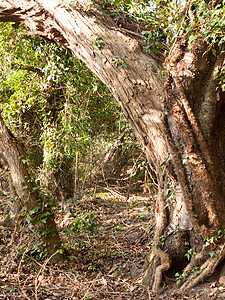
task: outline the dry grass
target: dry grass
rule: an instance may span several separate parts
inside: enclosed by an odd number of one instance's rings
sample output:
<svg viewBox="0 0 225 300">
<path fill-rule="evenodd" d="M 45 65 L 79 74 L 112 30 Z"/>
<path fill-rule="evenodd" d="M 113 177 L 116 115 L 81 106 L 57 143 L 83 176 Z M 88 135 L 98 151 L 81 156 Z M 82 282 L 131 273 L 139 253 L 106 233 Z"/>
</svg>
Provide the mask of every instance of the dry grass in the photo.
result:
<svg viewBox="0 0 225 300">
<path fill-rule="evenodd" d="M 143 272 L 143 263 L 146 253 L 150 247 L 154 224 L 152 218 L 152 204 L 149 198 L 133 196 L 129 201 L 109 196 L 99 198 L 84 198 L 75 203 L 71 201 L 67 203 L 67 213 L 57 211 L 57 220 L 62 236 L 65 240 L 70 253 L 68 261 L 58 266 L 51 266 L 45 261 L 39 259 L 30 253 L 31 244 L 36 242 L 29 234 L 25 224 L 22 230 L 11 228 L 2 228 L 1 237 L 0 299 L 98 299 L 146 299 L 148 294 L 146 290 L 140 283 Z"/>
</svg>

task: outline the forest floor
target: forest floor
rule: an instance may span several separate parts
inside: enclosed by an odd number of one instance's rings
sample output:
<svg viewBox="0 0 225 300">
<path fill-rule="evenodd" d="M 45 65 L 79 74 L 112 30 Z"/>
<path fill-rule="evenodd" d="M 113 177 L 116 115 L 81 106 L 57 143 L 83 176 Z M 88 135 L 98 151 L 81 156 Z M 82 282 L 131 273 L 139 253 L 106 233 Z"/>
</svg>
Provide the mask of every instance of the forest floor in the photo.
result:
<svg viewBox="0 0 225 300">
<path fill-rule="evenodd" d="M 186 299 L 225 299 L 225 293 L 223 288 L 218 286 L 216 280 L 201 285 L 187 293 L 180 293 L 176 286 L 175 280 L 165 277 L 164 285 L 158 295 L 154 295 L 141 285 L 145 255 L 150 250 L 154 229 L 154 199 L 144 196 L 131 196 L 127 202 L 125 197 L 114 196 L 104 193 L 98 193 L 95 198 L 91 197 L 85 197 L 80 200 L 64 203 L 64 210 L 57 210 L 57 222 L 66 246 L 70 248 L 68 261 L 54 266 L 49 264 L 48 260 L 38 259 L 33 250 L 36 241 L 24 224 L 23 230 L 13 227 L 0 226 L 0 299 L 66 299 L 87 300 L 110 299 L 123 300 L 136 299 L 140 300 L 157 299 L 179 300 Z"/>
</svg>

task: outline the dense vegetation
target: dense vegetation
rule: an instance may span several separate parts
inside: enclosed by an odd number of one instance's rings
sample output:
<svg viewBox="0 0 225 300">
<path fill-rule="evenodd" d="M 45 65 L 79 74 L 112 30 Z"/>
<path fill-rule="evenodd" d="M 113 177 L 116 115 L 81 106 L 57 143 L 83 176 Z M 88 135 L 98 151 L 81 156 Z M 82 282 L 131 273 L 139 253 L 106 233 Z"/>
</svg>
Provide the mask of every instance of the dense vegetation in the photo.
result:
<svg viewBox="0 0 225 300">
<path fill-rule="evenodd" d="M 206 52 L 211 51 L 215 56 L 224 51 L 225 36 L 224 35 L 225 22 L 224 9 L 225 4 L 224 0 L 220 1 L 168 1 L 156 0 L 158 1 L 120 0 L 116 0 L 112 2 L 116 5 L 112 8 L 110 0 L 104 0 L 104 4 L 101 4 L 106 13 L 113 17 L 116 22 L 128 28 L 136 27 L 136 29 L 143 37 L 142 41 L 145 47 L 147 53 L 163 55 L 165 59 L 164 66 L 165 70 L 169 53 L 176 41 L 180 38 L 186 38 L 192 46 L 198 39 L 203 37 L 203 39 L 208 45 Z M 223 63 L 213 76 L 218 80 L 222 90 L 225 91 L 225 71 Z M 163 69 L 160 71 L 163 77 L 166 71 Z"/>
<path fill-rule="evenodd" d="M 0 48 L 1 72 L 1 108 L 5 123 L 18 142 L 25 147 L 26 156 L 21 158 L 27 165 L 36 189 L 45 194 L 44 198 L 51 202 L 50 206 L 57 208 L 59 202 L 62 211 L 66 211 L 65 201 L 69 199 L 79 199 L 88 194 L 95 195 L 99 180 L 104 192 L 104 187 L 108 182 L 115 185 L 122 181 L 130 183 L 131 178 L 137 173 L 137 169 L 146 169 L 147 165 L 133 136 L 128 124 L 123 117 L 121 110 L 106 86 L 81 62 L 72 56 L 70 52 L 37 37 L 28 36 L 23 25 L 15 29 L 13 24 L 1 24 Z M 89 220 L 88 226 L 95 226 L 90 222 L 93 218 L 91 211 L 80 224 Z M 41 209 L 37 207 L 32 210 L 31 216 Z M 38 252 L 42 257 L 44 249 L 39 248 Z M 143 175 L 141 175 L 139 185 L 144 183 Z M 36 242 L 35 252 L 39 247 L 41 242 Z M 18 204 L 18 197 L 11 200 Z M 146 174 L 145 182 L 150 174 Z M 19 207 L 25 212 L 24 207 Z M 131 173 L 128 171 L 131 166 Z M 109 177 L 118 177 L 114 179 Z M 125 157 L 127 161 L 123 161 Z"/>
<path fill-rule="evenodd" d="M 18 140 L 25 142 L 27 153 L 35 165 L 35 170 L 39 166 L 43 171 L 37 176 L 44 176 L 45 169 L 50 174 L 63 169 L 65 164 L 72 165 L 78 155 L 86 159 L 86 167 L 82 170 L 85 174 L 85 168 L 91 168 L 91 161 L 95 162 L 98 157 L 106 148 L 106 144 L 116 138 L 124 129 L 127 125 L 122 117 L 118 104 L 114 101 L 108 89 L 79 61 L 71 56 L 71 53 L 58 47 L 54 44 L 44 41 L 36 37 L 27 36 L 24 28 L 21 27 L 15 30 L 11 24 L 1 25 L 1 107 L 6 122 L 9 128 Z M 68 177 L 75 171 L 68 167 Z"/>
<path fill-rule="evenodd" d="M 132 252 L 120 237 L 122 250 L 118 250 L 110 241 L 114 234 L 118 237 L 124 235 L 125 230 L 140 235 L 151 234 L 152 223 L 148 224 L 153 214 L 148 216 L 150 203 L 146 203 L 146 209 L 139 212 L 143 199 L 128 200 L 134 190 L 138 192 L 155 191 L 156 185 L 149 183 L 149 176 L 155 176 L 149 172 L 147 163 L 129 125 L 125 119 L 118 104 L 104 84 L 80 61 L 73 57 L 69 51 L 40 38 L 27 35 L 26 29 L 20 24 L 16 29 L 13 23 L 1 24 L 0 45 L 0 73 L 1 79 L 0 90 L 1 98 L 0 105 L 5 124 L 17 141 L 24 149 L 26 154 L 22 159 L 27 166 L 36 190 L 41 191 L 43 203 L 28 213 L 26 208 L 21 204 L 11 182 L 7 163 L 1 150 L 1 224 L 1 258 L 2 265 L 0 276 L 5 272 L 14 274 L 14 268 L 18 274 L 25 272 L 28 277 L 38 273 L 34 288 L 37 299 L 42 292 L 57 296 L 58 292 L 40 291 L 39 274 L 43 274 L 49 261 L 44 243 L 41 237 L 45 232 L 40 224 L 45 224 L 48 217 L 41 209 L 46 200 L 55 213 L 63 248 L 58 251 L 67 251 L 67 265 L 62 265 L 63 270 L 70 273 L 79 258 L 81 263 L 75 272 L 82 274 L 83 280 L 89 280 L 95 272 L 112 270 L 112 260 L 116 263 L 122 263 L 132 256 Z M 15 283 L 14 276 L 7 276 L 8 283 L 2 287 L 3 291 L 10 292 L 12 298 L 18 297 L 18 293 L 24 294 L 20 281 Z M 128 211 L 127 227 L 119 216 L 121 210 Z M 77 293 L 81 296 L 86 290 L 79 285 Z M 136 232 L 136 222 L 143 224 L 143 228 Z M 93 245 L 91 249 L 87 243 L 91 238 Z M 109 218 L 114 218 L 115 214 L 115 221 L 105 222 Z M 142 248 L 139 255 L 142 262 Z M 37 271 L 41 262 L 42 268 Z M 56 271 L 50 267 L 52 273 Z M 104 240 L 98 240 L 103 236 Z M 120 275 L 120 269 L 116 277 Z"/>
</svg>

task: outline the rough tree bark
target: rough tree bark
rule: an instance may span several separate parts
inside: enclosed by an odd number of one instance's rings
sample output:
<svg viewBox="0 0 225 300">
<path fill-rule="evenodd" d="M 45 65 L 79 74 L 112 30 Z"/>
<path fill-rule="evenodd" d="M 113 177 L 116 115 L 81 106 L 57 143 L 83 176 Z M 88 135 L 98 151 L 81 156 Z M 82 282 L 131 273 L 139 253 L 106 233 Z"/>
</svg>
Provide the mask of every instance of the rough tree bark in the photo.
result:
<svg viewBox="0 0 225 300">
<path fill-rule="evenodd" d="M 26 208 L 28 212 L 29 212 L 39 207 L 38 214 L 32 214 L 32 219 L 38 218 L 39 222 L 40 232 L 43 241 L 46 245 L 46 247 L 48 254 L 51 258 L 51 262 L 56 263 L 62 260 L 63 256 L 56 250 L 62 249 L 62 247 L 59 235 L 54 219 L 54 214 L 52 213 L 50 208 L 45 206 L 44 203 L 30 178 L 25 160 L 25 156 L 23 144 L 15 139 L 15 138 L 5 125 L 0 112 L 0 147 L 3 152 L 8 164 L 12 181 L 19 201 L 20 201 L 21 206 Z M 47 219 L 45 223 L 42 223 L 42 215 L 47 214 Z"/>
<path fill-rule="evenodd" d="M 185 37 L 177 39 L 164 63 L 166 67 L 166 78 L 164 83 L 160 75 L 163 60 L 153 55 L 146 54 L 140 43 L 142 38 L 137 32 L 120 27 L 108 16 L 102 12 L 96 1 L 79 0 L 71 3 L 67 1 L 27 0 L 23 1 L 11 0 L 1 0 L 0 5 L 0 22 L 21 22 L 30 29 L 30 34 L 35 34 L 53 41 L 69 49 L 89 67 L 109 88 L 122 107 L 125 115 L 131 124 L 151 165 L 158 171 L 159 192 L 156 207 L 156 220 L 155 241 L 156 245 L 148 256 L 149 265 L 142 283 L 149 286 L 155 291 L 159 289 L 163 272 L 180 264 L 185 270 L 183 277 L 185 281 L 181 288 L 187 289 L 195 285 L 211 274 L 225 255 L 222 235 L 218 236 L 218 231 L 225 228 L 224 182 L 225 178 L 224 165 L 225 145 L 224 96 L 213 76 L 214 71 L 224 63 L 224 53 L 213 56 L 211 52 L 206 52 L 206 46 L 200 37 L 192 47 Z M 175 201 L 168 203 L 165 189 L 168 189 L 168 177 L 174 182 Z M 214 243 L 203 250 L 203 238 L 207 238 L 215 236 Z M 185 253 L 190 250 L 198 252 L 189 263 L 185 260 Z M 160 244 L 162 237 L 165 242 Z M 210 257 L 212 250 L 214 255 Z"/>
</svg>

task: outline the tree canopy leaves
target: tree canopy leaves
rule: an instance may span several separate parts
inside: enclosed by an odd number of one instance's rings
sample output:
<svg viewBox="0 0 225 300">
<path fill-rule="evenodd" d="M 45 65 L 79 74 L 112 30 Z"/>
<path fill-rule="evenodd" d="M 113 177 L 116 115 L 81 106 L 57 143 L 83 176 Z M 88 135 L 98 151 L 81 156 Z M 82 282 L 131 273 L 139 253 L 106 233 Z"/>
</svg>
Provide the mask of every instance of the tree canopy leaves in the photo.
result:
<svg viewBox="0 0 225 300">
<path fill-rule="evenodd" d="M 43 160 L 46 166 L 57 169 L 62 160 L 62 156 L 66 159 L 73 159 L 78 151 L 85 155 L 91 148 L 96 146 L 96 137 L 102 136 L 103 140 L 108 141 L 122 130 L 125 125 L 121 118 L 121 111 L 108 89 L 100 80 L 67 50 L 62 49 L 55 44 L 44 41 L 37 37 L 28 36 L 24 27 L 20 26 L 15 30 L 13 24 L 1 24 L 0 47 L 0 69 L 1 83 L 0 87 L 1 97 L 0 105 L 3 112 L 5 121 L 17 138 L 25 142 L 29 151 L 33 151 L 38 148 L 43 150 Z"/>
</svg>

